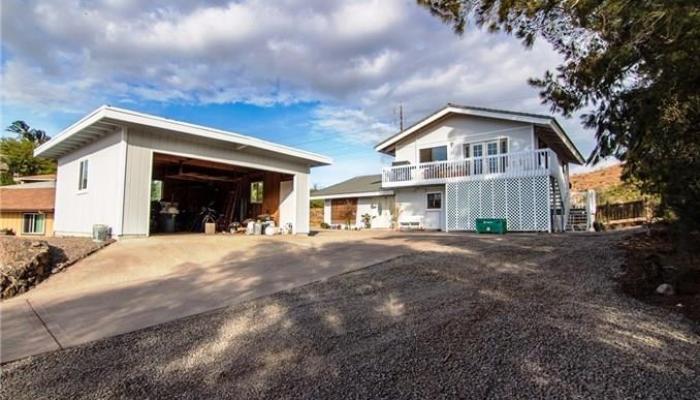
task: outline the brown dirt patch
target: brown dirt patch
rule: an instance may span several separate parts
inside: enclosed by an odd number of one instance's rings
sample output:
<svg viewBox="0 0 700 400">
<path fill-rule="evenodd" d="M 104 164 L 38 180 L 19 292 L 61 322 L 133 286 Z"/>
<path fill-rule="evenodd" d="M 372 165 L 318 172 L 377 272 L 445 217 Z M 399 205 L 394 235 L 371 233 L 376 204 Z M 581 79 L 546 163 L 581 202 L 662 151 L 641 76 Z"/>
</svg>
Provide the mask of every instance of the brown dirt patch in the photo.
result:
<svg viewBox="0 0 700 400">
<path fill-rule="evenodd" d="M 666 226 L 655 226 L 647 232 L 635 234 L 620 243 L 620 247 L 625 251 L 625 260 L 619 280 L 622 291 L 629 295 L 647 303 L 663 307 L 683 314 L 694 321 L 700 321 L 700 248 L 691 245 L 679 246 L 679 242 Z M 656 293 L 656 288 L 663 283 L 671 284 L 675 290 L 675 295 L 665 296 Z M 686 243 L 700 243 L 700 235 L 696 232 L 687 234 Z"/>
<path fill-rule="evenodd" d="M 89 238 L 29 237 L 1 236 L 0 241 L 0 263 L 4 274 L 13 275 L 17 279 L 25 279 L 32 280 L 22 284 L 23 289 L 4 297 L 10 297 L 24 292 L 54 273 L 60 272 L 77 261 L 110 244 L 112 241 L 98 243 L 93 241 Z M 34 253 L 39 249 L 46 249 L 47 245 L 49 261 L 36 262 Z M 42 271 L 25 271 L 27 268 L 32 269 L 38 268 Z M 18 274 L 11 271 L 21 270 L 25 272 Z"/>
</svg>

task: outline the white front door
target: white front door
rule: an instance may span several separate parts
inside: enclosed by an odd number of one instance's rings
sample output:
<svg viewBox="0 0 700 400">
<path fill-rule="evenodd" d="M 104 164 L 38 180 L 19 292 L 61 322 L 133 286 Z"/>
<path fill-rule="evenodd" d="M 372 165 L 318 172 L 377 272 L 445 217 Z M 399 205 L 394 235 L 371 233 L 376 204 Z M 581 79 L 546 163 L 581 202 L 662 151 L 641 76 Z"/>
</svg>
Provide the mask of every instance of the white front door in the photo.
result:
<svg viewBox="0 0 700 400">
<path fill-rule="evenodd" d="M 426 192 L 426 209 L 423 224 L 423 229 L 434 230 L 438 230 L 442 228 L 442 218 L 443 205 L 442 192 Z"/>
</svg>

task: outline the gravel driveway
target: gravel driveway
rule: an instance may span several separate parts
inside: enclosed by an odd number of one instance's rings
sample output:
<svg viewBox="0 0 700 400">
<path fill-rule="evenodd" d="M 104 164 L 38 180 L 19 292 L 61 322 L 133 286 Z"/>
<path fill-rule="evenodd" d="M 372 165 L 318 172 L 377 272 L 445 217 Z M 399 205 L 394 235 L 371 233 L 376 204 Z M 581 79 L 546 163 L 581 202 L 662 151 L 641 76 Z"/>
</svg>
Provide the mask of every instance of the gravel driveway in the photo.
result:
<svg viewBox="0 0 700 400">
<path fill-rule="evenodd" d="M 260 398 L 523 398 L 657 398 L 692 399 L 700 393 L 700 339 L 697 326 L 677 315 L 639 302 L 618 293 L 612 280 L 619 268 L 620 256 L 613 246 L 621 234 L 596 235 L 510 235 L 503 237 L 469 235 L 451 239 L 451 251 L 416 253 L 347 274 L 231 307 L 62 351 L 22 360 L 3 366 L 0 397 L 18 399 L 55 398 Z M 439 240 L 425 234 L 415 240 Z"/>
</svg>

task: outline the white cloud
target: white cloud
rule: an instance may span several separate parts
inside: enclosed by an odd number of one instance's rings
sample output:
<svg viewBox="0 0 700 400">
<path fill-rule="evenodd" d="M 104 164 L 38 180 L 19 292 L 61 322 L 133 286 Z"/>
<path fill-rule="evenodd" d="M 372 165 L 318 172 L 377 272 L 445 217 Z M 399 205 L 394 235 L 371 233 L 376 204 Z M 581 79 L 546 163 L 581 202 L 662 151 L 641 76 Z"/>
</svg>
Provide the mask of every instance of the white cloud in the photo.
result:
<svg viewBox="0 0 700 400">
<path fill-rule="evenodd" d="M 343 141 L 354 144 L 372 145 L 396 131 L 396 127 L 386 123 L 380 122 L 360 109 L 350 109 L 343 107 L 320 106 L 316 109 L 314 113 L 315 118 L 312 122 L 316 133 L 320 136 L 331 135 L 328 137 L 338 137 Z"/>
<path fill-rule="evenodd" d="M 408 124 L 449 102 L 543 112 L 548 108 L 539 104 L 536 90 L 527 85 L 526 80 L 556 66 L 560 58 L 541 42 L 528 52 L 513 38 L 481 31 L 469 31 L 461 38 L 412 0 L 385 0 L 339 1 L 311 0 L 249 1 L 129 0 L 7 0 L 2 2 L 2 44 L 6 56 L 0 71 L 3 85 L 2 101 L 6 104 L 71 112 L 84 111 L 102 103 L 113 101 L 137 103 L 144 100 L 196 104 L 241 102 L 262 105 L 318 102 L 322 105 L 315 114 L 313 135 L 332 132 L 348 143 L 370 144 L 394 131 L 395 109 L 402 102 Z M 578 121 L 565 121 L 576 141 L 588 153 L 593 140 L 578 127 Z"/>
</svg>

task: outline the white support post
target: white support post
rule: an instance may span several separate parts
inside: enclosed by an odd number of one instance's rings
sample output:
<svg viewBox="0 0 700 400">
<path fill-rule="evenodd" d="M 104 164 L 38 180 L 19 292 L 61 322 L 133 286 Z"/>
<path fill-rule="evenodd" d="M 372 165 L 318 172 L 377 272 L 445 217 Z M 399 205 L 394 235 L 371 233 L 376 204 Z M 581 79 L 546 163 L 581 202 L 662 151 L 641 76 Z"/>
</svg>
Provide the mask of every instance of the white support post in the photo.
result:
<svg viewBox="0 0 700 400">
<path fill-rule="evenodd" d="M 594 226 L 596 210 L 596 192 L 589 189 L 586 194 L 586 203 L 587 225 L 587 231 L 595 231 Z"/>
<path fill-rule="evenodd" d="M 293 190 L 295 201 L 295 219 L 293 223 L 293 233 L 303 235 L 308 235 L 309 231 L 310 194 L 309 189 L 309 173 L 298 173 L 294 175 L 294 186 Z"/>
</svg>

